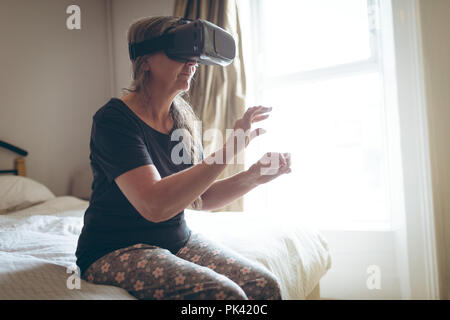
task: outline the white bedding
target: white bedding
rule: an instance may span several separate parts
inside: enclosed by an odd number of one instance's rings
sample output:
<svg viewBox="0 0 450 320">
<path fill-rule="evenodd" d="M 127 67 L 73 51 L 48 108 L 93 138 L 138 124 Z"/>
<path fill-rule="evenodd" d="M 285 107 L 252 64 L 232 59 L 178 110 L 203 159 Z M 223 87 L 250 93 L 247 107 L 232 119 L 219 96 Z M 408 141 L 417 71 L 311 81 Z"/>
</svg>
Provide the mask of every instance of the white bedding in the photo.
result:
<svg viewBox="0 0 450 320">
<path fill-rule="evenodd" d="M 73 283 L 73 269 L 66 269 L 75 266 L 75 252 L 78 236 L 82 227 L 82 216 L 89 203 L 74 197 L 66 196 L 52 199 L 26 209 L 0 216 L 0 299 L 134 299 L 125 290 L 109 286 L 93 285 L 81 280 L 81 288 L 68 289 L 66 282 Z M 218 213 L 200 212 L 186 209 L 186 219 L 189 227 L 265 266 L 277 276 L 280 281 L 283 299 L 304 299 L 318 284 L 320 279 L 331 266 L 331 259 L 326 241 L 313 228 L 295 225 L 267 218 L 263 219 L 254 215 L 234 212 Z"/>
</svg>

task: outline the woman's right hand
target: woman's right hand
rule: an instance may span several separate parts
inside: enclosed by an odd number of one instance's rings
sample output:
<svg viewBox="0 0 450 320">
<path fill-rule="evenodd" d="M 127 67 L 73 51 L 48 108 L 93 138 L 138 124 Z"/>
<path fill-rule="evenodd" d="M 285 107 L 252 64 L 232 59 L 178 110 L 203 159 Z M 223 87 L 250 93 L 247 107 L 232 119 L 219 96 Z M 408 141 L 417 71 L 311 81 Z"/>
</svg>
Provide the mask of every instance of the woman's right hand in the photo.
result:
<svg viewBox="0 0 450 320">
<path fill-rule="evenodd" d="M 243 149 L 247 147 L 250 142 L 256 137 L 267 132 L 262 128 L 258 128 L 252 131 L 251 132 L 251 127 L 252 123 L 261 121 L 267 119 L 269 116 L 268 112 L 269 112 L 273 109 L 270 107 L 259 106 L 255 106 L 246 110 L 243 116 L 235 122 L 233 133 L 229 136 L 224 146 L 224 150 L 225 150 L 227 154 L 226 156 L 227 162 L 233 158 L 240 153 Z M 228 154 L 232 151 L 232 157 Z"/>
</svg>

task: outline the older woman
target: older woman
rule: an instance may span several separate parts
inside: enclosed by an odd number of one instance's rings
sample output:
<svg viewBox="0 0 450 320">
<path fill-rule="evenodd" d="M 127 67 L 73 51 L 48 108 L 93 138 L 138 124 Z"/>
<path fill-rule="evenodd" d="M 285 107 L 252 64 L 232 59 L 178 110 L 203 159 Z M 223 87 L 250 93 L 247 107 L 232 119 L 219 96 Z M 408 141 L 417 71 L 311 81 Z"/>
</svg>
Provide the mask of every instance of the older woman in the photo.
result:
<svg viewBox="0 0 450 320">
<path fill-rule="evenodd" d="M 184 209 L 191 205 L 204 210 L 220 208 L 245 194 L 258 185 L 290 171 L 288 155 L 273 153 L 279 161 L 276 174 L 261 175 L 262 161 L 257 162 L 247 170 L 227 179 L 215 181 L 228 163 L 255 137 L 264 132 L 259 129 L 253 130 L 243 146 L 238 144 L 227 153 L 227 146 L 237 141 L 237 134 L 231 135 L 221 149 L 204 159 L 200 139 L 196 134 L 194 123 L 197 119 L 192 109 L 182 96 L 188 89 L 198 64 L 194 61 L 173 61 L 162 50 L 135 59 L 132 63 L 134 81 L 127 94 L 120 98 L 113 98 L 98 110 L 93 118 L 90 146 L 90 159 L 94 178 L 90 203 L 84 217 L 84 225 L 78 243 L 76 255 L 83 279 L 93 283 L 122 287 L 136 297 L 142 299 L 280 299 L 280 291 L 276 278 L 265 269 L 225 247 L 221 246 L 190 230 L 184 220 Z M 135 22 L 128 31 L 128 44 L 151 39 L 180 24 L 181 19 L 173 17 L 150 17 Z M 267 118 L 270 108 L 259 106 L 250 108 L 236 121 L 234 132 L 250 132 L 251 124 Z M 191 155 L 192 162 L 187 164 L 174 161 L 173 149 L 178 145 L 170 138 L 177 128 L 188 133 L 191 143 L 183 150 Z"/>
</svg>

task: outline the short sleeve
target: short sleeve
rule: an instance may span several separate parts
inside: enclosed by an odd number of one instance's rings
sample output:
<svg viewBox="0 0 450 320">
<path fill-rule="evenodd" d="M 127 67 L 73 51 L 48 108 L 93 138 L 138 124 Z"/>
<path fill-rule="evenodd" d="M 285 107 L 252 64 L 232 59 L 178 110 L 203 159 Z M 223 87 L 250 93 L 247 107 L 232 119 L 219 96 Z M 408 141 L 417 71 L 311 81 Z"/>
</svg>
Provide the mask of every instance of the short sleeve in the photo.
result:
<svg viewBox="0 0 450 320">
<path fill-rule="evenodd" d="M 130 170 L 144 165 L 153 164 L 153 162 L 140 131 L 138 125 L 124 114 L 111 112 L 110 114 L 103 114 L 99 116 L 94 116 L 91 135 L 91 160 L 96 162 L 107 178 L 110 183 L 117 177 Z"/>
</svg>

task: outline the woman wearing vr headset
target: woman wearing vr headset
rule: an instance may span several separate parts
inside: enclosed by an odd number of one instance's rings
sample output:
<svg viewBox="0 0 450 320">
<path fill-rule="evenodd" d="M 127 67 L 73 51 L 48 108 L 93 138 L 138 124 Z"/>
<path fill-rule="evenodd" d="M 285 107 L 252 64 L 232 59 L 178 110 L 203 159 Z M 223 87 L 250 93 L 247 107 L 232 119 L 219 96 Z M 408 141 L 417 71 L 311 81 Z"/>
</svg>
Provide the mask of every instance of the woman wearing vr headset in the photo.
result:
<svg viewBox="0 0 450 320">
<path fill-rule="evenodd" d="M 272 164 L 258 161 L 247 170 L 227 179 L 216 181 L 221 172 L 252 139 L 263 133 L 262 129 L 251 130 L 252 123 L 266 119 L 271 109 L 261 106 L 249 108 L 235 124 L 234 132 L 221 148 L 204 160 L 200 137 L 196 133 L 194 123 L 198 119 L 190 106 L 181 96 L 189 90 L 191 80 L 197 68 L 197 62 L 192 60 L 182 61 L 168 57 L 163 49 L 132 58 L 133 82 L 126 95 L 112 99 L 95 113 L 93 120 L 90 147 L 90 157 L 94 178 L 90 203 L 84 217 L 84 226 L 78 242 L 77 263 L 81 270 L 82 278 L 92 283 L 122 287 L 138 299 L 281 299 L 279 284 L 274 275 L 253 262 L 189 229 L 184 218 L 184 209 L 191 205 L 195 208 L 209 210 L 223 207 L 256 187 L 290 171 L 290 155 L 274 153 L 279 161 L 276 174 L 261 175 L 261 168 Z M 128 44 L 139 43 L 162 35 L 167 31 L 187 22 L 175 17 L 152 17 L 141 19 L 130 26 L 128 33 Z M 180 128 L 187 136 L 184 152 L 188 152 L 193 160 L 190 164 L 175 164 L 173 151 L 180 143 L 170 138 Z M 238 133 L 248 132 L 244 145 L 237 143 Z"/>
</svg>

